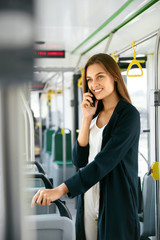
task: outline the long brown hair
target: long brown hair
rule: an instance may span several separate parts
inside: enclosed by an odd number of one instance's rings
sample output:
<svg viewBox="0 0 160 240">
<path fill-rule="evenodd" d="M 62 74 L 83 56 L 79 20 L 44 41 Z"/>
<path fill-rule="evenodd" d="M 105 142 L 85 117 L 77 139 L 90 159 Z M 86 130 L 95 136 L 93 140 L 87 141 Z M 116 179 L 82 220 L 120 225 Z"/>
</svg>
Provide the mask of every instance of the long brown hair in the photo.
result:
<svg viewBox="0 0 160 240">
<path fill-rule="evenodd" d="M 86 76 L 87 68 L 91 65 L 95 63 L 98 63 L 104 66 L 107 72 L 109 72 L 112 76 L 115 82 L 115 88 L 117 93 L 120 98 L 125 100 L 130 103 L 131 103 L 131 100 L 127 89 L 122 76 L 121 73 L 120 69 L 118 65 L 115 61 L 110 55 L 102 53 L 100 53 L 92 56 L 87 62 L 84 68 L 83 78 L 82 83 L 83 93 L 87 92 L 88 91 L 88 87 L 86 79 Z M 102 109 L 103 107 L 101 102 L 99 107 Z"/>
</svg>

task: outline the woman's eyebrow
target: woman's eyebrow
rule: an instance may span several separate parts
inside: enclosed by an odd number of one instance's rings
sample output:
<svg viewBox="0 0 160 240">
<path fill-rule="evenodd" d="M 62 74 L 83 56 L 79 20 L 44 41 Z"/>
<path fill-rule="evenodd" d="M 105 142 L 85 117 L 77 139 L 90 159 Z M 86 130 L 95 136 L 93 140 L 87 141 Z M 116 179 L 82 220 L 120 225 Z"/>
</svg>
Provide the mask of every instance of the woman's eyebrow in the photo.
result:
<svg viewBox="0 0 160 240">
<path fill-rule="evenodd" d="M 100 74 L 105 74 L 105 72 L 100 72 L 96 74 L 96 76 Z"/>
<path fill-rule="evenodd" d="M 100 74 L 105 74 L 105 72 L 98 72 L 95 76 L 99 75 Z M 92 78 L 90 76 L 86 76 L 86 78 Z"/>
</svg>

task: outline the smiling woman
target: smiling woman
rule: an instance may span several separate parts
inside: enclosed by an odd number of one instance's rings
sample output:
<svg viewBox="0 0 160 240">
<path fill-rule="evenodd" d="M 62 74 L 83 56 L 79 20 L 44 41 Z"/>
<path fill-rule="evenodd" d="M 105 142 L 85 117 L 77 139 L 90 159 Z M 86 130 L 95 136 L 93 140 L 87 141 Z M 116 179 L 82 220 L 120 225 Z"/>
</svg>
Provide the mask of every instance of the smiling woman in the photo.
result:
<svg viewBox="0 0 160 240">
<path fill-rule="evenodd" d="M 36 202 L 40 205 L 49 205 L 54 201 L 66 193 L 72 198 L 79 195 L 77 214 L 76 229 L 77 235 L 75 240 L 93 240 L 110 239 L 115 240 L 119 239 L 128 240 L 139 240 L 138 200 L 137 191 L 138 187 L 138 146 L 140 130 L 140 122 L 139 113 L 131 103 L 129 95 L 117 64 L 108 54 L 97 54 L 89 59 L 84 69 L 83 88 L 83 100 L 81 105 L 83 117 L 82 118 L 82 123 L 78 138 L 73 149 L 73 163 L 79 169 L 75 175 L 65 181 L 55 189 L 39 191 L 34 197 L 32 201 L 32 206 Z M 95 106 L 91 106 L 93 93 L 96 99 Z"/>
<path fill-rule="evenodd" d="M 87 75 L 86 79 L 87 81 L 88 87 L 93 93 L 96 96 L 97 100 L 101 98 L 102 98 L 103 94 L 104 95 L 109 96 L 114 90 L 114 80 L 112 76 L 105 70 L 103 69 L 105 68 L 100 65 L 102 64 L 97 63 L 90 65 L 87 70 Z M 104 98 L 105 96 L 103 97 Z"/>
<path fill-rule="evenodd" d="M 24 240 L 28 239 L 35 240 L 112 240 L 128 240 L 157 239 L 160 235 L 160 208 L 159 199 L 160 183 L 151 179 L 151 171 L 154 179 L 154 172 L 150 168 L 157 166 L 154 162 L 159 162 L 160 122 L 159 71 L 160 49 L 160 0 L 98 0 L 65 1 L 55 0 L 0 0 L 0 190 L 1 194 L 0 215 L 0 240 Z M 126 70 L 135 56 L 142 67 L 143 77 L 131 77 L 131 75 L 141 75 L 138 63 L 133 65 L 127 78 Z M 52 203 L 61 196 L 71 214 L 66 214 L 64 210 L 55 208 L 60 201 Z M 39 171 L 44 173 L 50 184 L 43 183 L 39 175 Z M 31 197 L 34 208 L 30 210 Z M 74 226 L 76 218 L 76 229 Z"/>
<path fill-rule="evenodd" d="M 85 66 L 84 70 L 83 85 L 83 91 L 84 93 L 88 91 L 88 88 L 90 83 L 87 85 L 88 80 L 92 80 L 92 78 L 90 76 L 90 68 L 92 68 L 91 71 L 93 70 L 93 64 L 97 64 L 95 65 L 97 68 L 99 68 L 93 71 L 92 74 L 93 75 L 95 74 L 99 78 L 97 79 L 102 79 L 105 77 L 109 78 L 108 79 L 108 81 L 112 79 L 112 82 L 114 82 L 117 93 L 119 96 L 131 103 L 131 101 L 127 90 L 119 68 L 113 58 L 106 54 L 100 53 L 102 54 L 97 54 L 93 56 L 90 58 Z M 97 72 L 96 74 L 95 72 L 96 70 Z M 107 81 L 106 84 L 107 86 Z"/>
</svg>

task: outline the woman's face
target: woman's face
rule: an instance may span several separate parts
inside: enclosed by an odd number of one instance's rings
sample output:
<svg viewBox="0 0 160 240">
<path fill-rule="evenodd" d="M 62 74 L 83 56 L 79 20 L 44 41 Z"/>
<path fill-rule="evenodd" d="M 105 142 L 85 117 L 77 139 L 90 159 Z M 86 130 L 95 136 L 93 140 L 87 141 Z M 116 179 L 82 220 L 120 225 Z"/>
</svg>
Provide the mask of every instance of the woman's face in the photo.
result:
<svg viewBox="0 0 160 240">
<path fill-rule="evenodd" d="M 87 68 L 86 75 L 86 80 L 89 88 L 95 96 L 97 100 L 101 100 L 107 97 L 113 93 L 114 89 L 114 80 L 110 73 L 108 73 L 102 65 L 98 63 L 94 63 Z"/>
</svg>

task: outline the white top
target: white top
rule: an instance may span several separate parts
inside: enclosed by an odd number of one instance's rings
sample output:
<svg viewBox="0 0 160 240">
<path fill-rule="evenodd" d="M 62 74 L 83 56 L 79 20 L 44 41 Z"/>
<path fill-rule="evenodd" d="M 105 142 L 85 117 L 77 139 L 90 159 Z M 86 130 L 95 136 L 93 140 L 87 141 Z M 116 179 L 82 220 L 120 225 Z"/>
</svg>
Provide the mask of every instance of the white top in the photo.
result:
<svg viewBox="0 0 160 240">
<path fill-rule="evenodd" d="M 90 146 L 89 151 L 89 155 L 88 164 L 93 161 L 96 155 L 100 152 L 101 148 L 102 140 L 102 136 L 103 130 L 105 126 L 104 126 L 101 128 L 97 127 L 96 123 L 98 115 L 96 118 L 92 120 L 90 127 L 89 144 Z M 91 214 L 97 219 L 98 219 L 99 211 L 99 183 L 97 183 L 84 194 L 84 206 L 85 214 Z"/>
</svg>

